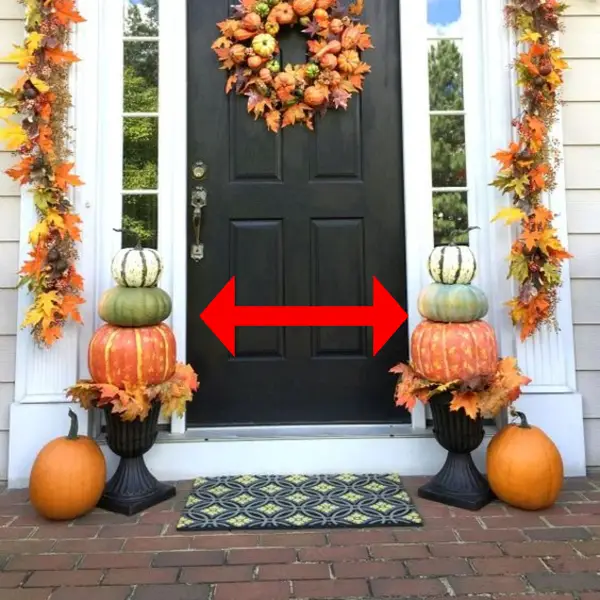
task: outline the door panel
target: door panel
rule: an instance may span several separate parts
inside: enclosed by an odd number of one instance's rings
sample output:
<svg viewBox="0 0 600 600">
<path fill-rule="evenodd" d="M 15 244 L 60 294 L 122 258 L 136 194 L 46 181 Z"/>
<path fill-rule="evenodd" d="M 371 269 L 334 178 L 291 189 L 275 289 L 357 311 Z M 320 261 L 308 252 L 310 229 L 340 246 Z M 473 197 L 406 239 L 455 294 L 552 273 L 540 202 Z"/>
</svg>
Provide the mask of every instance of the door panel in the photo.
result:
<svg viewBox="0 0 600 600">
<path fill-rule="evenodd" d="M 376 276 L 401 304 L 406 302 L 404 223 L 402 188 L 399 28 L 398 2 L 369 0 L 362 19 L 369 24 L 376 49 L 364 54 L 372 69 L 362 94 L 352 97 L 347 111 L 331 111 L 323 118 L 317 118 L 314 133 L 299 126 L 273 134 L 246 112 L 246 98 L 224 94 L 225 77 L 210 46 L 218 32 L 215 24 L 228 16 L 230 0 L 190 0 L 188 4 L 188 154 L 191 167 L 198 159 L 208 164 L 208 176 L 201 183 L 190 178 L 190 195 L 195 185 L 203 185 L 208 193 L 201 234 L 206 256 L 198 263 L 188 260 L 188 318 L 187 359 L 199 373 L 201 386 L 187 412 L 190 426 L 257 424 L 362 423 L 407 421 L 409 414 L 393 405 L 395 378 L 387 372 L 393 364 L 408 357 L 407 325 L 402 326 L 376 357 L 369 356 L 373 337 L 370 328 L 258 328 L 239 328 L 236 332 L 236 357 L 232 357 L 198 317 L 231 276 L 236 276 L 236 302 L 241 305 L 362 305 L 372 303 L 372 276 Z M 281 32 L 282 62 L 304 62 L 306 37 L 297 31 Z"/>
</svg>

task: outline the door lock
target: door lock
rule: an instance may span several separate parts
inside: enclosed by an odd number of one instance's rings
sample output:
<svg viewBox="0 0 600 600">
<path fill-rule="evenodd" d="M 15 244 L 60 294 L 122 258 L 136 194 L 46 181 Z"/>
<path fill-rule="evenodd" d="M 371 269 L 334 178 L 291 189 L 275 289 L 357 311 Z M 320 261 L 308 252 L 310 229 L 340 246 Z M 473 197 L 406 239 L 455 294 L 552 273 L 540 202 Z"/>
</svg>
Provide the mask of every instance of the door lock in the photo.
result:
<svg viewBox="0 0 600 600">
<path fill-rule="evenodd" d="M 202 161 L 197 161 L 192 168 L 192 174 L 194 178 L 198 180 L 203 180 L 206 176 L 208 168 L 206 164 Z"/>
</svg>

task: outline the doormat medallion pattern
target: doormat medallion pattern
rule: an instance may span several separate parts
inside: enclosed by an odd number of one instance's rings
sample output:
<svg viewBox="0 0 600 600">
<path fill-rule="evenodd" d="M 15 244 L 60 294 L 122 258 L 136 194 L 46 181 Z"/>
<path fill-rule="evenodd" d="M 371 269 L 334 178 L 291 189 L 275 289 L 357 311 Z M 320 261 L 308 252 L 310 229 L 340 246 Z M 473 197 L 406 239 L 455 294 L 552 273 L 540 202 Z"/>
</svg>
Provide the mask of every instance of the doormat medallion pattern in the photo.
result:
<svg viewBox="0 0 600 600">
<path fill-rule="evenodd" d="M 404 488 L 400 477 L 396 474 L 378 475 L 362 475 L 343 474 L 314 476 L 300 475 L 278 476 L 227 476 L 211 478 L 197 478 L 177 526 L 181 531 L 251 529 L 288 529 L 408 526 L 422 525 L 422 519 Z"/>
</svg>

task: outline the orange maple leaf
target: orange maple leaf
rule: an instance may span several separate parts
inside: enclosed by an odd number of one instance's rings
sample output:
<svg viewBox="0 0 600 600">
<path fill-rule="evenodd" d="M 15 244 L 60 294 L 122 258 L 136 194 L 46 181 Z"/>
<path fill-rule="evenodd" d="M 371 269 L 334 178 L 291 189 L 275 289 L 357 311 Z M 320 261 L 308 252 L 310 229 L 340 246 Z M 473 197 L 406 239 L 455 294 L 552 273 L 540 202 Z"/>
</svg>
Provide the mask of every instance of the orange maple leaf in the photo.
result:
<svg viewBox="0 0 600 600">
<path fill-rule="evenodd" d="M 55 16 L 60 23 L 67 25 L 70 23 L 78 23 L 85 22 L 85 20 L 77 10 L 74 5 L 74 0 L 55 0 L 54 2 Z"/>
<path fill-rule="evenodd" d="M 282 127 L 284 127 L 296 124 L 296 123 L 304 121 L 306 117 L 305 111 L 310 110 L 310 109 L 306 104 L 302 103 L 298 103 L 290 107 L 285 111 L 283 116 Z"/>
<path fill-rule="evenodd" d="M 554 214 L 547 207 L 542 204 L 535 207 L 532 217 L 534 226 L 542 228 L 546 228 L 553 220 Z"/>
<path fill-rule="evenodd" d="M 40 124 L 39 129 L 38 144 L 43 153 L 49 155 L 53 154 L 54 148 L 53 138 L 53 134 L 52 130 L 50 126 L 46 124 Z"/>
<path fill-rule="evenodd" d="M 265 118 L 266 123 L 269 130 L 276 133 L 280 130 L 281 124 L 281 114 L 278 110 L 273 110 L 266 113 Z"/>
<path fill-rule="evenodd" d="M 72 272 L 69 278 L 69 283 L 71 287 L 77 290 L 83 290 L 84 286 L 84 280 L 82 276 L 78 273 L 76 272 Z"/>
<path fill-rule="evenodd" d="M 49 122 L 52 114 L 52 105 L 48 102 L 43 104 L 42 104 L 38 111 L 38 114 L 43 121 L 48 122 Z"/>
<path fill-rule="evenodd" d="M 467 392 L 461 393 L 457 392 L 453 392 L 453 398 L 450 404 L 450 411 L 457 411 L 462 408 L 471 419 L 476 419 L 479 413 L 478 400 L 477 394 L 473 392 Z"/>
<path fill-rule="evenodd" d="M 84 300 L 79 296 L 71 294 L 64 295 L 60 306 L 60 310 L 65 318 L 71 317 L 74 322 L 81 323 L 82 321 L 81 315 L 78 309 L 78 306 L 84 303 Z"/>
<path fill-rule="evenodd" d="M 67 213 L 63 215 L 64 227 L 68 235 L 75 241 L 81 241 L 81 229 L 79 225 L 82 223 L 82 219 L 76 214 L 72 213 Z"/>
<path fill-rule="evenodd" d="M 237 74 L 233 74 L 228 77 L 225 88 L 225 92 L 228 93 L 230 92 L 237 80 Z"/>
<path fill-rule="evenodd" d="M 28 156 L 21 160 L 18 164 L 6 170 L 6 174 L 13 179 L 20 182 L 22 184 L 27 184 L 30 180 L 30 176 L 34 159 Z"/>
<path fill-rule="evenodd" d="M 531 251 L 538 243 L 542 236 L 542 232 L 535 230 L 524 230 L 522 233 L 523 240 L 528 251 Z"/>
<path fill-rule="evenodd" d="M 358 48 L 363 51 L 374 48 L 370 35 L 366 33 L 362 33 L 359 37 L 357 44 Z"/>
<path fill-rule="evenodd" d="M 540 142 L 545 134 L 547 129 L 543 121 L 537 117 L 529 115 L 531 116 L 527 116 L 527 124 L 532 137 L 535 141 Z"/>
<path fill-rule="evenodd" d="M 493 158 L 500 162 L 505 169 L 509 168 L 512 164 L 514 162 L 515 156 L 519 151 L 520 147 L 519 143 L 515 142 L 511 142 L 508 150 L 500 150 L 493 155 Z"/>
<path fill-rule="evenodd" d="M 228 19 L 217 23 L 217 26 L 223 35 L 229 38 L 233 37 L 235 32 L 241 25 L 240 21 L 232 19 Z"/>
<path fill-rule="evenodd" d="M 45 266 L 47 254 L 47 250 L 44 244 L 38 244 L 28 253 L 31 259 L 24 262 L 19 272 L 20 275 L 39 275 Z"/>
<path fill-rule="evenodd" d="M 45 52 L 46 58 L 50 61 L 56 64 L 68 64 L 80 61 L 79 57 L 76 56 L 72 51 L 68 50 L 63 50 L 59 48 L 50 48 L 46 47 Z"/>
<path fill-rule="evenodd" d="M 530 184 L 531 182 L 533 190 L 544 190 L 546 186 L 545 176 L 550 172 L 550 168 L 548 164 L 543 163 L 538 165 L 531 170 L 529 174 Z"/>
<path fill-rule="evenodd" d="M 56 325 L 51 325 L 46 327 L 42 326 L 41 336 L 44 342 L 50 347 L 55 341 L 59 340 L 62 336 L 62 328 Z"/>
<path fill-rule="evenodd" d="M 55 168 L 54 174 L 56 186 L 61 190 L 66 191 L 69 185 L 76 186 L 80 186 L 84 184 L 77 175 L 71 173 L 71 171 L 74 167 L 74 163 L 64 163 Z"/>
</svg>

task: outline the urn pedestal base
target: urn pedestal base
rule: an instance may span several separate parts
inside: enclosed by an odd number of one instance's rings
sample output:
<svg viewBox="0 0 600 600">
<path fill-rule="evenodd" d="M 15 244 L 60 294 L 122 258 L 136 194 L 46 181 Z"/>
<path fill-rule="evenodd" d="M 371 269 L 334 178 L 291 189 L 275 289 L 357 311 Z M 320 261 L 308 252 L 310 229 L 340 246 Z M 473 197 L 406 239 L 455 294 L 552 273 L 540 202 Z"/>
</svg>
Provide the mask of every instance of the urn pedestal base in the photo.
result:
<svg viewBox="0 0 600 600">
<path fill-rule="evenodd" d="M 122 421 L 119 416 L 112 413 L 109 406 L 105 409 L 106 421 L 107 442 L 111 450 L 121 458 L 117 470 L 106 485 L 104 492 L 97 505 L 100 508 L 113 512 L 130 516 L 154 506 L 175 496 L 176 492 L 175 486 L 160 482 L 150 473 L 144 460 L 144 455 L 154 445 L 158 431 L 158 419 L 160 412 L 160 403 L 154 402 L 146 420 Z"/>
<path fill-rule="evenodd" d="M 151 474 L 146 465 L 143 456 L 132 458 L 122 458 L 116 472 L 106 485 L 104 492 L 97 505 L 100 508 L 116 513 L 131 516 L 167 500 L 175 496 L 176 492 L 175 486 L 160 482 Z"/>
<path fill-rule="evenodd" d="M 433 397 L 430 401 L 433 419 L 433 433 L 439 444 L 449 452 L 441 470 L 429 482 L 418 489 L 418 496 L 425 499 L 468 510 L 476 511 L 488 504 L 495 498 L 486 479 L 479 471 L 472 460 L 471 452 L 478 448 L 484 438 L 483 418 L 471 419 L 462 409 L 458 411 L 450 411 L 451 393 L 444 393 Z"/>
</svg>

